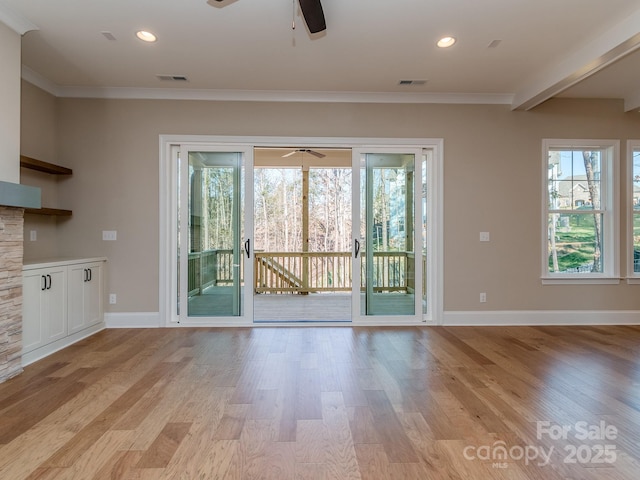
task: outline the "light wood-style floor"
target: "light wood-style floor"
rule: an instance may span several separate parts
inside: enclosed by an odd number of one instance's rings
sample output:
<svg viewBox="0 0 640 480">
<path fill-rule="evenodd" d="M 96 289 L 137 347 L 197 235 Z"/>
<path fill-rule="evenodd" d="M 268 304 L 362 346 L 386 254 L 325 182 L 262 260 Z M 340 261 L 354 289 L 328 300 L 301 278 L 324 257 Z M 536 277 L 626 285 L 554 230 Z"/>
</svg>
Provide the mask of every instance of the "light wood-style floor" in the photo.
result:
<svg viewBox="0 0 640 480">
<path fill-rule="evenodd" d="M 33 479 L 431 479 L 637 479 L 640 471 L 640 327 L 387 328 L 347 327 L 240 328 L 236 329 L 189 328 L 104 331 L 26 368 L 24 373 L 0 386 L 0 478 L 8 480 Z M 566 438 L 553 438 L 565 425 Z M 581 439 L 584 430 L 599 438 Z M 552 450 L 548 464 L 539 456 Z"/>
</svg>

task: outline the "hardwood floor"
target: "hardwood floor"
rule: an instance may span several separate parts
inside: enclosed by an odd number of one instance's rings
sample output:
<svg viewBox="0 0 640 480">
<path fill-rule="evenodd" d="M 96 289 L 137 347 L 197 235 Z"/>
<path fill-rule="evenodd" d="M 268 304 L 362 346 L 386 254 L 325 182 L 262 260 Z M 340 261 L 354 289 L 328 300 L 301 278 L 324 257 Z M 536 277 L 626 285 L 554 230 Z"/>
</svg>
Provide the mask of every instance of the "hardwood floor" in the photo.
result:
<svg viewBox="0 0 640 480">
<path fill-rule="evenodd" d="M 637 479 L 640 465 L 640 327 L 612 327 L 408 328 L 314 327 L 220 329 L 200 328 L 106 330 L 25 368 L 24 373 L 0 386 L 0 479 L 8 479 L 412 479 Z"/>
</svg>

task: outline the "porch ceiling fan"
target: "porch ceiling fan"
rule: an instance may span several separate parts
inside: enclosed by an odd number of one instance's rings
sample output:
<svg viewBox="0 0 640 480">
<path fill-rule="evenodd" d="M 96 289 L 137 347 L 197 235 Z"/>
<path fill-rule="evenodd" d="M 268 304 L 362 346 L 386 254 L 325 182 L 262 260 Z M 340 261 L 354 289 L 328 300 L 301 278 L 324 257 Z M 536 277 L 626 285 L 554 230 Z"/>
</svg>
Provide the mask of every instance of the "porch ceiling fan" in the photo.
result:
<svg viewBox="0 0 640 480">
<path fill-rule="evenodd" d="M 308 153 L 319 158 L 323 158 L 327 156 L 326 155 L 322 153 L 309 149 L 295 149 L 290 152 L 283 155 L 282 154 L 282 158 L 283 158 L 289 157 L 297 153 Z"/>
</svg>

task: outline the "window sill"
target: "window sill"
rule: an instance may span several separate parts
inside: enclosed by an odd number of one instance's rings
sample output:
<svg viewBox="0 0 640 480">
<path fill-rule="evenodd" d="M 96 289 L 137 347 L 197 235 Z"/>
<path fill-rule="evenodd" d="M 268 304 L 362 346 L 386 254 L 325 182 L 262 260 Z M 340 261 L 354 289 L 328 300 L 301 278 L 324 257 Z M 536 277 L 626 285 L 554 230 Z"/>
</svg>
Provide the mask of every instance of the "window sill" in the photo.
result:
<svg viewBox="0 0 640 480">
<path fill-rule="evenodd" d="M 640 277 L 627 277 L 626 280 L 627 284 L 640 284 Z"/>
<path fill-rule="evenodd" d="M 591 284 L 596 285 L 614 285 L 619 284 L 621 280 L 619 277 L 591 276 L 584 277 L 568 276 L 562 277 L 542 277 L 541 280 L 543 285 L 569 285 L 576 284 L 587 285 Z M 640 283 L 640 278 L 638 278 L 636 283 Z"/>
</svg>

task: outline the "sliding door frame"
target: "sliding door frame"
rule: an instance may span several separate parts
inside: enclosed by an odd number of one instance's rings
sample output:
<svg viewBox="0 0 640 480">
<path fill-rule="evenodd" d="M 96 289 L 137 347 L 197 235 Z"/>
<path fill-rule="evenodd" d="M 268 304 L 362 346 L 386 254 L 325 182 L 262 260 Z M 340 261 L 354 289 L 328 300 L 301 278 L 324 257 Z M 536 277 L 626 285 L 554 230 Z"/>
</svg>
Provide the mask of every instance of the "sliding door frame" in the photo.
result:
<svg viewBox="0 0 640 480">
<path fill-rule="evenodd" d="M 252 323 L 253 301 L 252 289 L 253 283 L 252 241 L 245 243 L 242 238 L 243 230 L 245 239 L 252 239 L 253 225 L 253 147 L 244 144 L 202 143 L 184 143 L 179 146 L 181 183 L 180 188 L 180 243 L 186 247 L 180 253 L 179 290 L 180 308 L 177 317 L 179 323 L 186 326 L 209 325 L 247 326 Z M 234 212 L 233 269 L 239 268 L 233 276 L 233 314 L 226 316 L 189 316 L 188 311 L 188 294 L 187 290 L 188 266 L 189 201 L 190 193 L 188 186 L 189 156 L 190 152 L 199 153 L 240 154 L 240 163 L 233 166 L 233 208 Z M 245 254 L 249 257 L 244 260 L 244 272 L 240 272 L 241 259 Z M 240 279 L 244 279 L 244 299 L 242 295 L 242 285 Z M 178 252 L 176 247 L 174 258 L 178 258 Z"/>
<path fill-rule="evenodd" d="M 423 227 L 422 197 L 420 193 L 422 186 L 422 168 L 425 149 L 421 147 L 396 146 L 389 147 L 357 147 L 352 149 L 353 186 L 353 226 L 352 237 L 359 242 L 360 254 L 353 259 L 352 317 L 354 324 L 376 324 L 387 325 L 410 324 L 425 322 L 422 305 L 423 299 L 422 295 L 424 279 L 422 273 L 422 268 L 417 268 L 422 265 Z M 373 294 L 371 282 L 371 276 L 365 280 L 366 288 L 363 300 L 361 289 L 361 265 L 364 257 L 361 253 L 364 249 L 367 261 L 365 271 L 369 274 L 373 265 L 373 252 L 371 242 L 371 232 L 361 239 L 361 212 L 365 212 L 367 229 L 373 224 L 373 210 L 370 204 L 373 194 L 371 190 L 373 178 L 371 174 L 372 169 L 366 161 L 369 154 L 409 155 L 413 157 L 413 192 L 411 196 L 413 217 L 411 221 L 413 228 L 413 237 L 412 241 L 414 256 L 414 313 L 409 315 L 385 315 L 373 314 L 369 312 Z M 363 166 L 366 170 L 366 183 L 364 205 L 361 193 L 361 185 Z M 365 313 L 363 313 L 362 301 L 366 303 Z"/>
<path fill-rule="evenodd" d="M 159 135 L 159 142 L 159 304 L 160 326 L 173 327 L 186 326 L 179 322 L 177 295 L 177 246 L 176 233 L 178 224 L 177 205 L 178 172 L 176 166 L 176 146 L 183 144 L 212 148 L 232 145 L 251 149 L 259 147 L 351 148 L 355 150 L 390 149 L 420 149 L 427 154 L 427 210 L 426 215 L 429 220 L 429 227 L 427 231 L 427 271 L 424 279 L 427 283 L 427 310 L 416 323 L 415 316 L 410 320 L 395 316 L 392 325 L 407 325 L 424 324 L 437 325 L 442 323 L 443 298 L 442 231 L 443 226 L 442 189 L 443 140 L 435 138 L 365 138 L 343 137 L 295 137 L 176 135 Z M 253 207 L 253 156 L 245 173 L 245 206 L 251 209 L 245 211 L 245 215 L 251 215 Z M 208 326 L 240 326 L 253 325 L 253 309 L 245 311 L 245 322 L 202 321 L 197 325 Z M 381 323 L 368 318 L 361 318 L 353 324 L 364 325 Z M 245 297 L 252 297 L 250 287 L 245 276 Z M 253 244 L 253 233 L 252 229 L 244 234 Z M 422 160 L 416 157 L 416 168 L 422 168 Z M 422 219 L 414 228 L 422 228 Z M 278 324 L 268 323 L 273 326 Z"/>
</svg>

